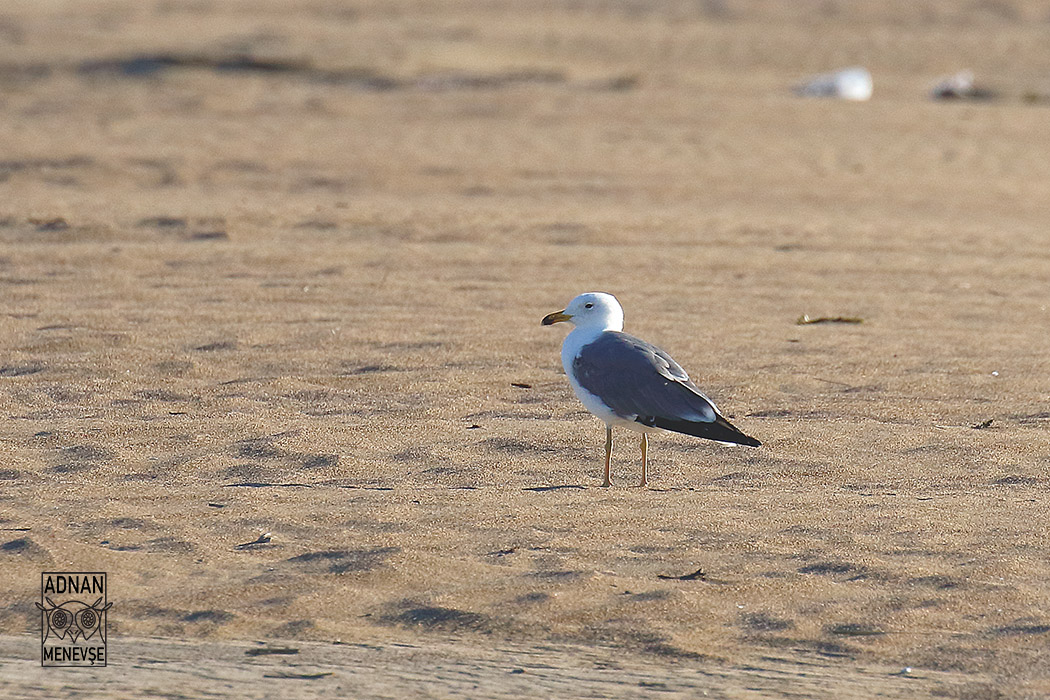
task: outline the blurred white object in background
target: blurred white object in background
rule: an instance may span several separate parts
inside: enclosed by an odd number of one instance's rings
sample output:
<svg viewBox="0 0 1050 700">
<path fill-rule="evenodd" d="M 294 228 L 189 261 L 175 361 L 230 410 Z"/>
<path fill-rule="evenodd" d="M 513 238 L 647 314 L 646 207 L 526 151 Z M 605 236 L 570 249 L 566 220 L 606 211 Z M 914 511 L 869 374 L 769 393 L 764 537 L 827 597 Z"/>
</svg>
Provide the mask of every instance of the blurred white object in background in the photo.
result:
<svg viewBox="0 0 1050 700">
<path fill-rule="evenodd" d="M 934 99 L 957 99 L 974 97 L 976 93 L 974 83 L 974 74 L 968 70 L 964 70 L 941 80 L 933 87 L 929 96 Z"/>
<path fill-rule="evenodd" d="M 841 99 L 856 101 L 868 101 L 873 93 L 873 81 L 870 72 L 862 67 L 852 67 L 830 73 L 822 74 L 808 79 L 803 83 L 794 88 L 795 93 L 801 96 L 814 97 L 833 97 Z"/>
</svg>

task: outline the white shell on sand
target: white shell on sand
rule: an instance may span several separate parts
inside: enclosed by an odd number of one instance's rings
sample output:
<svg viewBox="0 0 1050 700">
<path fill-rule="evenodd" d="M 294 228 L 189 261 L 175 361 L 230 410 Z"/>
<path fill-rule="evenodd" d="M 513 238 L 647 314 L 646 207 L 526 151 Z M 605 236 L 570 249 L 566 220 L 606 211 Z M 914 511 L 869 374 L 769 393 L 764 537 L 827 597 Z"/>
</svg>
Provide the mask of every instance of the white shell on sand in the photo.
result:
<svg viewBox="0 0 1050 700">
<path fill-rule="evenodd" d="M 930 97 L 934 99 L 941 99 L 964 98 L 975 96 L 974 75 L 970 70 L 965 70 L 942 79 L 931 89 Z"/>
<path fill-rule="evenodd" d="M 870 99 L 873 91 L 873 81 L 870 72 L 862 67 L 853 67 L 812 77 L 794 88 L 795 93 L 801 96 L 814 97 L 831 97 L 855 101 L 866 101 Z"/>
</svg>

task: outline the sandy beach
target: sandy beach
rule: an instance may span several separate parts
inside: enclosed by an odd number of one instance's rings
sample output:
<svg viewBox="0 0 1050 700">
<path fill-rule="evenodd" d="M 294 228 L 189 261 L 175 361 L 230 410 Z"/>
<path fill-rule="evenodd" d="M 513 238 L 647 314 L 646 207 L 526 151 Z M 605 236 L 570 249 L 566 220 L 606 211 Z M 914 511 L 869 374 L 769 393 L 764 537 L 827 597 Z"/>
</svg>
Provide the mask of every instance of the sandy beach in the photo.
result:
<svg viewBox="0 0 1050 700">
<path fill-rule="evenodd" d="M 110 696 L 331 697 L 634 697 L 1035 698 L 1050 695 L 1050 355 L 1050 156 L 1050 17 L 1041 3 L 654 2 L 370 2 L 50 0 L 0 9 L 0 407 L 4 420 L 0 469 L 0 684 L 6 697 Z M 604 429 L 574 398 L 558 358 L 564 327 L 540 327 L 540 319 L 590 289 L 615 293 L 626 310 L 626 330 L 669 350 L 736 426 L 763 441 L 761 449 L 730 448 L 669 433 L 650 440 L 650 489 L 634 489 L 639 467 L 634 437 L 616 435 L 612 489 L 600 488 Z M 40 572 L 106 571 L 110 581 L 108 668 L 40 669 Z M 807 76 L 856 64 L 872 71 L 875 94 L 863 103 L 797 97 L 791 89 Z M 972 69 L 985 99 L 932 101 L 927 92 L 942 76 Z M 254 648 L 296 648 L 296 653 L 249 656 Z"/>
</svg>

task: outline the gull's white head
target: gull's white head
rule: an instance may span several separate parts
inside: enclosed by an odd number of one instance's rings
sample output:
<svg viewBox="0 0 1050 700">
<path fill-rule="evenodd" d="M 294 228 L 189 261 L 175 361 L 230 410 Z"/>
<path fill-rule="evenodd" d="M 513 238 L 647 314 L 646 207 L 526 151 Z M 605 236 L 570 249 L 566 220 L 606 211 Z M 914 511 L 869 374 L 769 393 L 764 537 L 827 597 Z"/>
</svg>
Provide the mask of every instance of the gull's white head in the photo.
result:
<svg viewBox="0 0 1050 700">
<path fill-rule="evenodd" d="M 568 322 L 579 328 L 593 329 L 600 331 L 610 330 L 621 331 L 623 327 L 624 317 L 622 307 L 613 295 L 601 292 L 592 292 L 582 294 L 573 299 L 563 311 L 550 314 L 544 317 L 542 321 L 542 325 L 550 325 L 564 321 Z"/>
</svg>

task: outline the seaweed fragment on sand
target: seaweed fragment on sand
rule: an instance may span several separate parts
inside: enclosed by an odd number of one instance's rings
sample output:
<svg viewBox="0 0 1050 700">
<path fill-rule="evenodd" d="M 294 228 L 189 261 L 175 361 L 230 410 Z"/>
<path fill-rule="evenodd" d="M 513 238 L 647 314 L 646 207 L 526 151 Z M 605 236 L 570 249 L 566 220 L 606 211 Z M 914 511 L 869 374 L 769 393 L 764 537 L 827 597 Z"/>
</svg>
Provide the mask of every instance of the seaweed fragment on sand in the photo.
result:
<svg viewBox="0 0 1050 700">
<path fill-rule="evenodd" d="M 796 320 L 796 325 L 834 324 L 859 324 L 863 323 L 863 319 L 859 317 L 843 316 L 830 316 L 812 317 L 807 314 L 804 314 Z"/>
</svg>

